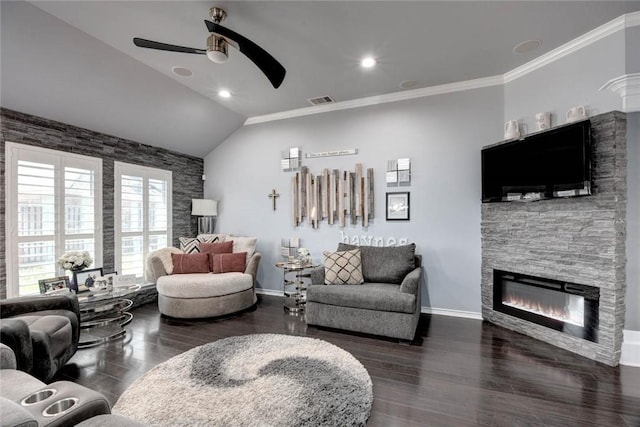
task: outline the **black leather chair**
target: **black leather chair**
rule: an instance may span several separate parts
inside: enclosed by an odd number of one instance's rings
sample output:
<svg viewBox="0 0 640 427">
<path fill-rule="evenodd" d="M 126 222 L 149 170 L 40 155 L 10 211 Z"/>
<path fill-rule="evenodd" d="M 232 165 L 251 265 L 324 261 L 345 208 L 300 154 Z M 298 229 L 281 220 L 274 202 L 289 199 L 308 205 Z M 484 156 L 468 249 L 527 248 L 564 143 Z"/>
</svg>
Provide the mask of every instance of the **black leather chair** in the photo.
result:
<svg viewBox="0 0 640 427">
<path fill-rule="evenodd" d="M 80 328 L 80 318 L 78 301 L 74 293 L 47 296 L 30 296 L 0 300 L 0 342 L 10 348 L 14 354 L 17 369 L 29 373 L 40 380 L 46 382 L 50 381 L 56 373 L 75 353 L 78 347 Z"/>
</svg>

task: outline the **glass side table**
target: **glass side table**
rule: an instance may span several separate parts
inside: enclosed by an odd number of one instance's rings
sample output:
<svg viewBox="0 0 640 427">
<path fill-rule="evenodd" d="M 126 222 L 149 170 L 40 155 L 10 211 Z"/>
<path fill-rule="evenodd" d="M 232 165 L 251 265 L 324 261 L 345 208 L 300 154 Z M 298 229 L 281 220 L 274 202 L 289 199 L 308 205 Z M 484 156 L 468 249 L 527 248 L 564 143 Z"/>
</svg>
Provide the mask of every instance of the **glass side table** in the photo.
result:
<svg viewBox="0 0 640 427">
<path fill-rule="evenodd" d="M 306 292 L 308 284 L 310 284 L 310 274 L 305 271 L 318 266 L 312 263 L 307 264 L 283 262 L 279 262 L 274 265 L 283 270 L 284 304 L 284 310 L 291 314 L 303 314 L 306 303 Z"/>
<path fill-rule="evenodd" d="M 78 348 L 86 348 L 100 345 L 124 337 L 126 333 L 125 326 L 131 322 L 133 315 L 127 311 L 133 305 L 133 301 L 124 297 L 140 289 L 141 285 L 128 285 L 98 292 L 89 292 L 77 294 L 80 310 L 80 339 Z"/>
</svg>

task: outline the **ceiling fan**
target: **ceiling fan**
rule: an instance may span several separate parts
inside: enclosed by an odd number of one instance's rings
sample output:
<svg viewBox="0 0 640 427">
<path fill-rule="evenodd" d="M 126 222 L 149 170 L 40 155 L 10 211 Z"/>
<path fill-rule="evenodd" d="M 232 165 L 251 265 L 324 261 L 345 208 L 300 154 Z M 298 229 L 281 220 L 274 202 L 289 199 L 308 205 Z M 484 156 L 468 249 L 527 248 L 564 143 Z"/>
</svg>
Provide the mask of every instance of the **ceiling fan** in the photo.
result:
<svg viewBox="0 0 640 427">
<path fill-rule="evenodd" d="M 210 34 L 207 40 L 207 49 L 201 49 L 179 46 L 138 38 L 133 39 L 134 44 L 139 47 L 168 51 L 197 54 L 206 54 L 209 59 L 216 63 L 224 63 L 228 58 L 228 45 L 234 47 L 246 56 L 262 71 L 272 84 L 274 88 L 278 88 L 284 80 L 286 70 L 275 58 L 255 43 L 239 34 L 218 24 L 225 19 L 227 14 L 223 9 L 213 6 L 210 10 L 211 19 L 215 22 L 204 20 Z"/>
</svg>

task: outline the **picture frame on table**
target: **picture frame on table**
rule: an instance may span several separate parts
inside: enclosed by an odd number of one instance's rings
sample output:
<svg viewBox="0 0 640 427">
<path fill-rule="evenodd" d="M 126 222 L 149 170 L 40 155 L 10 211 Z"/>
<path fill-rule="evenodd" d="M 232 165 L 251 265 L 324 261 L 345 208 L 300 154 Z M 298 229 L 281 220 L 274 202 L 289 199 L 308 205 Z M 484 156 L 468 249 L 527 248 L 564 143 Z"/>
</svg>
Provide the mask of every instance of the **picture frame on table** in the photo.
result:
<svg viewBox="0 0 640 427">
<path fill-rule="evenodd" d="M 108 284 L 112 286 L 116 283 L 118 275 L 117 271 L 112 271 L 114 272 L 104 273 L 103 272 L 103 277 L 106 278 Z"/>
<path fill-rule="evenodd" d="M 44 279 L 40 279 L 38 282 L 41 295 L 42 294 L 52 294 L 59 293 L 70 292 L 70 284 L 68 276 L 59 276 L 52 278 Z"/>
<path fill-rule="evenodd" d="M 96 268 L 92 269 L 88 269 L 79 271 L 75 271 L 73 275 L 73 280 L 77 287 L 79 292 L 85 291 L 89 289 L 93 284 L 95 280 L 103 275 L 103 268 Z"/>
<path fill-rule="evenodd" d="M 406 221 L 410 220 L 410 192 L 386 192 L 386 221 Z"/>
</svg>

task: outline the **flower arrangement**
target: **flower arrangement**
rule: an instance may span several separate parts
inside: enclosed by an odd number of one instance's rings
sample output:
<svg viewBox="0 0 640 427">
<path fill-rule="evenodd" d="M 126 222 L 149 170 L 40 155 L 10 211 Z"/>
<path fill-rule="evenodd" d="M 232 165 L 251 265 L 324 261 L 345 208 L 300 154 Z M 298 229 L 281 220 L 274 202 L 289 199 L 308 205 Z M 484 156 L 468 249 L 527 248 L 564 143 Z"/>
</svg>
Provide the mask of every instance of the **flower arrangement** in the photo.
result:
<svg viewBox="0 0 640 427">
<path fill-rule="evenodd" d="M 307 264 L 312 262 L 312 257 L 310 252 L 308 248 L 300 247 L 297 251 L 298 258 L 303 264 Z"/>
<path fill-rule="evenodd" d="M 66 270 L 77 271 L 85 269 L 89 267 L 93 262 L 91 255 L 86 251 L 73 251 L 71 252 L 66 252 L 63 256 L 59 258 L 58 263 L 62 268 Z"/>
</svg>

